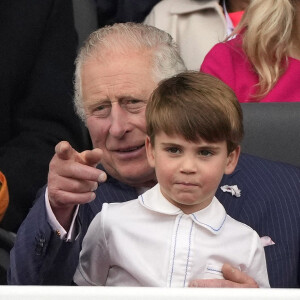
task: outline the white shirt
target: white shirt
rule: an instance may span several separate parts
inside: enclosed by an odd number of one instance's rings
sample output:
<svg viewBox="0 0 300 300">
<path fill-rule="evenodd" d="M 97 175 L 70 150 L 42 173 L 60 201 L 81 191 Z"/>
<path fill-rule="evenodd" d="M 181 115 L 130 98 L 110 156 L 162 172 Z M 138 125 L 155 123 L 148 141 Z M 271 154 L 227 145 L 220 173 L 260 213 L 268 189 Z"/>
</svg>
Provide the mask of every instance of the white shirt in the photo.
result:
<svg viewBox="0 0 300 300">
<path fill-rule="evenodd" d="M 211 204 L 204 209 L 189 215 L 184 214 L 181 210 L 165 199 L 161 193 L 159 184 L 136 199 L 123 203 L 104 204 L 101 212 L 94 218 L 84 239 L 78 267 L 74 276 L 74 282 L 79 285 L 137 286 L 178 287 L 186 287 L 191 280 L 205 278 L 223 278 L 221 271 L 223 263 L 227 262 L 245 272 L 253 278 L 260 287 L 269 287 L 264 251 L 257 233 L 248 226 L 237 221 L 228 216 L 220 202 L 214 197 Z"/>
</svg>

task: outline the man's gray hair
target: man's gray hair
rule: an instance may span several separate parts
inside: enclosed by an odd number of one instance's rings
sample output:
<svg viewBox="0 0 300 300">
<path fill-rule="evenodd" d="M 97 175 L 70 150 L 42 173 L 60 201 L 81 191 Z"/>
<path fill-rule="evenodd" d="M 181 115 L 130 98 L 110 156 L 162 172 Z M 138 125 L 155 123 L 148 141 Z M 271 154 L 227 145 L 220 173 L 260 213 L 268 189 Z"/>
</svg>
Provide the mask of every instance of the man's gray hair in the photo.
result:
<svg viewBox="0 0 300 300">
<path fill-rule="evenodd" d="M 82 67 L 86 60 L 96 54 L 98 58 L 105 57 L 106 51 L 126 54 L 135 51 L 152 50 L 152 55 L 153 61 L 152 74 L 153 78 L 157 83 L 161 80 L 175 75 L 186 70 L 184 63 L 179 53 L 177 45 L 169 34 L 152 26 L 139 23 L 132 23 L 120 23 L 110 26 L 106 26 L 97 30 L 91 34 L 80 51 L 76 59 L 75 84 L 74 83 L 75 93 L 74 102 L 77 114 L 85 122 L 86 117 L 83 105 L 82 93 L 81 74 Z"/>
</svg>

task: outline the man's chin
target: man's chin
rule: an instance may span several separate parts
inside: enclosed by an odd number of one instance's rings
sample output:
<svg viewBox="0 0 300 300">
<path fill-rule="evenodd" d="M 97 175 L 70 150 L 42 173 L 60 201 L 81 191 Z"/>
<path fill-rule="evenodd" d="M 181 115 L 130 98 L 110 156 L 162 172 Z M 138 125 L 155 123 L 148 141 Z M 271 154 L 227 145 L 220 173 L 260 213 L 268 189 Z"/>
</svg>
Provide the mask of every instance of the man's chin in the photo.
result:
<svg viewBox="0 0 300 300">
<path fill-rule="evenodd" d="M 137 186 L 135 187 L 144 186 L 149 186 L 151 187 L 155 185 L 157 181 L 156 180 L 154 169 L 149 166 L 150 165 L 144 166 L 136 166 L 132 165 L 131 167 L 127 166 L 123 168 L 119 168 L 117 169 L 106 166 L 104 166 L 104 167 L 108 174 L 109 174 L 116 179 L 122 182 L 131 186 Z"/>
<path fill-rule="evenodd" d="M 157 183 L 154 172 L 150 173 L 152 174 L 148 174 L 148 176 L 143 173 L 144 174 L 127 174 L 123 176 L 120 176 L 118 180 L 131 186 L 138 187 L 151 187 L 155 185 Z"/>
</svg>

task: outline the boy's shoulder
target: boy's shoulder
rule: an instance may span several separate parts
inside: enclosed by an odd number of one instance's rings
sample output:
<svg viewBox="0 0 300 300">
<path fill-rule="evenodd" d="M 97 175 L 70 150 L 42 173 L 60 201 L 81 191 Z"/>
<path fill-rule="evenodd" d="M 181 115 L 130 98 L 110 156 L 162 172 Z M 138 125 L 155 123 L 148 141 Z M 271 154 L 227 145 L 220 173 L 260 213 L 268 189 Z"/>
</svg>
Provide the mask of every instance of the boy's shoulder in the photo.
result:
<svg viewBox="0 0 300 300">
<path fill-rule="evenodd" d="M 139 199 L 137 198 L 138 199 L 133 199 L 128 201 L 122 202 L 104 203 L 103 204 L 102 208 L 102 212 L 106 213 L 109 211 L 110 214 L 121 214 L 119 213 L 125 214 L 130 213 L 134 210 L 139 208 L 140 204 L 139 203 Z"/>
<path fill-rule="evenodd" d="M 251 227 L 250 226 L 235 219 L 229 215 L 227 213 L 226 218 L 226 222 L 224 228 L 225 231 L 233 237 L 237 239 L 244 240 L 250 239 L 254 240 L 258 240 L 259 236 L 257 232 Z"/>
</svg>

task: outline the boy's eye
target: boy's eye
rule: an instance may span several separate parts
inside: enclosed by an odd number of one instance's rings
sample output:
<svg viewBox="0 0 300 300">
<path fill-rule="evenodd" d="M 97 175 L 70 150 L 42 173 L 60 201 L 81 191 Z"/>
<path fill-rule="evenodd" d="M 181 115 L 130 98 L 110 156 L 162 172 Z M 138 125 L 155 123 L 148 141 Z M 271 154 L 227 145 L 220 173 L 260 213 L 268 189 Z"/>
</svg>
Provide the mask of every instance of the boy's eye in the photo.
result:
<svg viewBox="0 0 300 300">
<path fill-rule="evenodd" d="M 213 153 L 211 151 L 207 150 L 200 150 L 199 154 L 202 156 L 211 156 Z"/>
<path fill-rule="evenodd" d="M 167 152 L 168 152 L 172 154 L 179 154 L 181 152 L 179 148 L 175 147 L 169 147 L 167 148 Z"/>
</svg>

